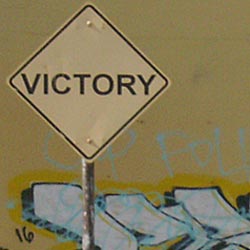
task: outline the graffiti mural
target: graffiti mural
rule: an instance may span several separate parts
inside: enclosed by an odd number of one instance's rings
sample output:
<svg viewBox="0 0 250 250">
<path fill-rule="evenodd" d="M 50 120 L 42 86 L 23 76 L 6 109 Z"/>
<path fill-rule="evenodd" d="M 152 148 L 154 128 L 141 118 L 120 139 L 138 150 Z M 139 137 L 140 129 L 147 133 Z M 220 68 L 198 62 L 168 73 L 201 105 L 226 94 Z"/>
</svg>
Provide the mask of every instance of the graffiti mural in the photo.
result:
<svg viewBox="0 0 250 250">
<path fill-rule="evenodd" d="M 133 129 L 128 129 L 124 136 L 124 143 L 120 147 L 112 146 L 98 159 L 97 164 L 102 164 L 108 166 L 98 178 L 95 188 L 95 237 L 96 249 L 158 250 L 172 249 L 176 250 L 241 249 L 250 249 L 250 201 L 249 186 L 245 179 L 250 178 L 246 173 L 240 180 L 236 178 L 232 181 L 231 176 L 240 172 L 247 173 L 249 167 L 240 165 L 227 172 L 215 164 L 213 170 L 217 176 L 208 175 L 206 171 L 211 172 L 211 163 L 215 158 L 218 164 L 223 157 L 227 155 L 224 149 L 224 141 L 222 129 L 217 128 L 211 131 L 212 137 L 205 139 L 198 139 L 190 134 L 176 130 L 154 134 L 155 142 L 152 158 L 157 159 L 160 163 L 150 167 L 150 177 L 154 177 L 160 171 L 162 175 L 152 184 L 151 180 L 140 182 L 139 178 L 149 176 L 147 166 L 143 166 L 139 176 L 133 176 L 133 181 L 123 180 L 126 176 L 121 176 L 119 164 L 132 153 L 138 142 L 139 132 Z M 51 240 L 51 250 L 61 250 L 65 248 L 75 250 L 81 249 L 82 235 L 82 190 L 80 184 L 80 160 L 75 158 L 70 163 L 54 153 L 54 135 L 49 131 L 43 139 L 40 155 L 49 166 L 43 171 L 44 165 L 30 171 L 27 170 L 11 179 L 9 186 L 9 196 L 5 206 L 14 224 L 11 228 L 11 233 L 15 236 L 16 244 L 20 245 L 25 248 L 29 246 L 35 249 L 41 239 Z M 249 158 L 247 154 L 249 129 L 238 129 L 238 135 L 234 132 L 235 146 L 243 162 Z M 184 157 L 186 165 L 180 170 L 187 170 L 192 173 L 178 173 L 179 160 Z M 2 249 L 13 250 L 9 243 L 2 242 Z M 110 177 L 104 175 L 108 169 Z M 189 164 L 194 164 L 191 170 Z M 132 164 L 129 171 L 133 170 Z"/>
<path fill-rule="evenodd" d="M 183 249 L 192 250 L 221 249 L 250 249 L 250 222 L 242 212 L 249 204 L 248 199 L 242 200 L 243 195 L 238 197 L 240 207 L 236 209 L 225 198 L 222 191 L 219 187 L 197 188 L 188 188 L 176 187 L 170 192 L 165 192 L 164 197 L 164 203 L 157 207 L 148 200 L 145 195 L 141 193 L 133 194 L 110 194 L 100 195 L 96 197 L 95 208 L 95 223 L 96 249 L 108 250 L 111 249 L 137 250 L 143 247 L 152 247 L 160 246 L 166 243 L 172 249 L 179 250 Z M 31 187 L 22 192 L 22 213 L 23 219 L 33 224 L 38 228 L 48 230 L 52 232 L 59 238 L 70 241 L 74 241 L 81 245 L 82 225 L 82 214 L 81 187 L 75 184 L 61 183 L 34 183 Z"/>
</svg>

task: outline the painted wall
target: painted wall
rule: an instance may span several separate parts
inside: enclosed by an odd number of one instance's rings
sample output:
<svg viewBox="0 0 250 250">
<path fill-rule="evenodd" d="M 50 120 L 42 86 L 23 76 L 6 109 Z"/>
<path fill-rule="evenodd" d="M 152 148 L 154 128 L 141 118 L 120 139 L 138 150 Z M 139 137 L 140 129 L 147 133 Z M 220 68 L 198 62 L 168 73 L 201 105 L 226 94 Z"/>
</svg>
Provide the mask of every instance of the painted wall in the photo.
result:
<svg viewBox="0 0 250 250">
<path fill-rule="evenodd" d="M 249 205 L 250 157 L 250 121 L 248 117 L 250 92 L 249 60 L 250 56 L 250 4 L 248 0 L 233 1 L 159 0 L 111 0 L 107 1 L 95 0 L 93 3 L 173 82 L 171 88 L 120 137 L 96 162 L 96 248 L 104 250 L 117 249 L 166 249 L 171 246 L 176 249 L 210 249 L 215 246 L 221 249 L 250 249 Z M 82 0 L 62 0 L 28 1 L 0 0 L 0 31 L 1 75 L 0 107 L 1 111 L 0 130 L 1 135 L 0 152 L 1 181 L 0 186 L 1 207 L 0 250 L 80 249 L 81 231 L 81 158 L 64 141 L 7 86 L 7 78 L 62 25 L 87 2 Z"/>
</svg>

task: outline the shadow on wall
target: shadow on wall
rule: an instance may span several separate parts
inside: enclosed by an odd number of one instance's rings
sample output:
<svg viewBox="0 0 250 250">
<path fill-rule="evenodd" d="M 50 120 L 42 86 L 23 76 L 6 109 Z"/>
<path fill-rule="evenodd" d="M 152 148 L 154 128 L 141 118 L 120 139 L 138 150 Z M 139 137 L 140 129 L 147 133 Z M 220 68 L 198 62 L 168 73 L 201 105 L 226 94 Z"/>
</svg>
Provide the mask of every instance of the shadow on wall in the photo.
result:
<svg viewBox="0 0 250 250">
<path fill-rule="evenodd" d="M 214 249 L 250 249 L 250 222 L 248 221 L 249 203 L 249 195 L 242 195 L 237 198 L 237 202 L 239 209 L 237 210 L 228 203 L 219 187 L 211 187 L 207 188 L 176 188 L 171 192 L 165 192 L 165 203 L 156 208 L 143 194 L 109 194 L 97 196 L 95 204 L 95 235 L 96 249 L 109 250 L 136 250 L 144 246 L 159 246 L 164 243 L 169 243 L 172 249 L 178 250 L 185 249 L 189 250 Z M 82 188 L 78 185 L 63 183 L 35 183 L 28 189 L 22 191 L 23 218 L 28 221 L 34 224 L 39 228 L 48 230 L 56 234 L 59 240 L 74 241 L 81 244 L 82 226 L 82 199 L 81 201 Z"/>
</svg>

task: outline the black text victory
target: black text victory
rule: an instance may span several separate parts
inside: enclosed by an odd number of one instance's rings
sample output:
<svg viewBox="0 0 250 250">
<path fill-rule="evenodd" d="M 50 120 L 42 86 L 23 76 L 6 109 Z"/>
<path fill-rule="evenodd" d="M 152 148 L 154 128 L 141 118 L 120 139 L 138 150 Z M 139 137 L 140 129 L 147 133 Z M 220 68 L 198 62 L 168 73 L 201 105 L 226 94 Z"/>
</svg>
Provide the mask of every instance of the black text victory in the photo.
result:
<svg viewBox="0 0 250 250">
<path fill-rule="evenodd" d="M 157 76 L 153 74 L 148 77 L 145 77 L 141 74 L 117 74 L 116 76 L 112 76 L 104 73 L 95 75 L 78 73 L 71 74 L 63 73 L 58 73 L 54 75 L 45 74 L 37 73 L 34 77 L 30 77 L 26 74 L 22 72 L 21 77 L 28 94 L 33 95 L 38 91 L 42 91 L 42 94 L 47 95 L 52 92 L 60 95 L 64 95 L 70 93 L 73 89 L 81 95 L 88 94 L 88 91 L 94 91 L 95 94 L 104 96 L 109 94 L 114 93 L 118 95 L 122 95 L 126 92 L 132 95 L 142 94 L 146 95 L 150 95 L 150 87 Z M 138 88 L 135 86 L 139 84 L 141 93 L 138 93 Z"/>
</svg>

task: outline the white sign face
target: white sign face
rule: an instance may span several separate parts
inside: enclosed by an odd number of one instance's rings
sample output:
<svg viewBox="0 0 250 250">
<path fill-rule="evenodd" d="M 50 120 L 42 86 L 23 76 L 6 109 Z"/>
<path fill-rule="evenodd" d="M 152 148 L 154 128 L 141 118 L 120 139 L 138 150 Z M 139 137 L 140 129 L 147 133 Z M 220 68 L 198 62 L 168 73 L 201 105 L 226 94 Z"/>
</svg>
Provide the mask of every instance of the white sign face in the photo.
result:
<svg viewBox="0 0 250 250">
<path fill-rule="evenodd" d="M 92 161 L 129 125 L 137 118 L 139 114 L 161 94 L 169 85 L 169 81 L 156 67 L 152 65 L 138 49 L 130 42 L 93 6 L 87 5 L 78 13 L 61 29 L 27 62 L 11 77 L 10 83 L 25 100 L 37 111 L 88 161 Z"/>
</svg>

